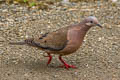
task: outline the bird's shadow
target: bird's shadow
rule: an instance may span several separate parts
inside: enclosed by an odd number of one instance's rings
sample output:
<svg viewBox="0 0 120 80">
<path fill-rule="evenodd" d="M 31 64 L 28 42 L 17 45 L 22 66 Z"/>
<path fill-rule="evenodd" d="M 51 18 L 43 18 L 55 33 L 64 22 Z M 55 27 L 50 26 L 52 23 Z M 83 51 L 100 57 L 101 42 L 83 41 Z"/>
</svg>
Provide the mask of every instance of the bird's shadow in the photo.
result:
<svg viewBox="0 0 120 80">
<path fill-rule="evenodd" d="M 38 60 L 30 59 L 32 60 L 27 59 L 23 60 L 24 59 L 18 59 L 18 63 L 16 64 L 12 62 L 15 62 L 11 59 L 13 58 L 9 59 L 8 63 L 7 64 L 3 62 L 4 63 L 3 66 L 4 70 L 6 67 L 7 71 L 9 69 L 13 70 L 12 69 L 16 71 L 23 70 L 23 71 L 26 70 L 38 72 L 44 72 L 45 71 L 46 72 L 57 71 L 55 70 L 60 71 L 64 70 L 67 71 L 65 70 L 69 71 L 67 69 L 59 67 L 57 67 L 61 65 L 61 64 L 58 60 L 54 61 L 55 62 L 48 65 L 47 64 L 46 65 L 47 61 L 46 59 L 36 59 Z"/>
<path fill-rule="evenodd" d="M 35 60 L 29 61 L 29 60 L 24 62 L 24 60 L 20 61 L 16 64 L 11 61 L 13 60 L 9 60 L 7 64 L 5 63 L 7 62 L 2 62 L 2 66 L 1 66 L 4 71 L 4 69 L 7 70 L 22 71 L 27 71 L 28 70 L 34 72 L 32 71 L 39 72 L 45 72 L 43 71 L 48 72 L 55 70 L 56 70 L 56 69 L 59 70 L 60 70 L 62 69 L 58 69 L 57 68 L 56 66 L 56 64 L 51 64 L 47 66 L 46 63 L 48 61 L 44 60 L 40 60 L 34 61 Z"/>
<path fill-rule="evenodd" d="M 38 61 L 34 61 L 26 62 L 24 66 L 25 68 L 36 71 L 41 71 L 39 72 L 44 71 L 48 71 L 52 69 L 57 69 L 57 66 L 55 64 L 51 64 L 47 65 L 46 62 L 46 60 L 36 60 Z"/>
<path fill-rule="evenodd" d="M 68 71 L 72 69 L 73 70 L 75 69 L 70 68 L 71 69 L 67 69 L 63 67 L 58 67 L 62 65 L 62 64 L 58 63 L 60 62 L 56 60 L 55 63 L 52 63 L 48 65 L 46 63 L 48 62 L 45 60 L 38 60 L 36 61 L 31 61 L 24 64 L 23 66 L 27 69 L 39 72 L 45 72 L 43 71 L 48 72 L 57 71 L 55 70 L 60 71 L 65 71 L 63 70 L 67 71 L 66 70 Z M 78 68 L 74 68 L 76 69 Z"/>
</svg>

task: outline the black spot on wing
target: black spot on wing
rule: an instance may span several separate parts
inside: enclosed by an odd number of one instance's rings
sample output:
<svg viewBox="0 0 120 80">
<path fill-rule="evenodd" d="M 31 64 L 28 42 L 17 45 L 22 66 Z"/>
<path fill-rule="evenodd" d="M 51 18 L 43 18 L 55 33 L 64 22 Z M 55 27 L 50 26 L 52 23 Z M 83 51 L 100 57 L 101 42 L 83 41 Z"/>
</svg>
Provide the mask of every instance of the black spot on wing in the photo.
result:
<svg viewBox="0 0 120 80">
<path fill-rule="evenodd" d="M 26 43 L 33 46 L 34 44 L 33 43 L 33 39 L 29 39 L 25 40 L 25 42 Z"/>
<path fill-rule="evenodd" d="M 68 41 L 66 41 L 64 45 L 60 47 L 53 47 L 55 48 L 48 46 L 43 46 L 39 44 L 41 43 L 37 43 L 33 42 L 35 46 L 43 49 L 54 51 L 58 51 L 63 50 L 66 46 Z"/>
<path fill-rule="evenodd" d="M 39 39 L 42 39 L 48 35 L 48 33 L 46 33 L 42 35 Z"/>
</svg>

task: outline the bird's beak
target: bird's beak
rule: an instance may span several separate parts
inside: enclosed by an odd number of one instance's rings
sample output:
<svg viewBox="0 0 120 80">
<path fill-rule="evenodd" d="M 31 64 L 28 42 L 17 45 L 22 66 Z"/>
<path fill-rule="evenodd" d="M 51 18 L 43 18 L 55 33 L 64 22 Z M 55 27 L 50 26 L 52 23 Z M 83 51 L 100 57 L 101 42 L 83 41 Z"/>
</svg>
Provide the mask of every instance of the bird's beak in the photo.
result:
<svg viewBox="0 0 120 80">
<path fill-rule="evenodd" d="M 95 24 L 99 27 L 101 28 L 103 27 L 99 24 Z"/>
</svg>

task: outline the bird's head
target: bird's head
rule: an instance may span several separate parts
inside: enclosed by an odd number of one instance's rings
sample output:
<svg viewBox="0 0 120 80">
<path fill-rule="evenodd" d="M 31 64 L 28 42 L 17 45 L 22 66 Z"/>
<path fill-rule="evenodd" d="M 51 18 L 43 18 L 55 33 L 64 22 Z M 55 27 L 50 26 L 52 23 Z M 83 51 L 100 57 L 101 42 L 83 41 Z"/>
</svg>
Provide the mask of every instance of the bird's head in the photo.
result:
<svg viewBox="0 0 120 80">
<path fill-rule="evenodd" d="M 95 26 L 101 27 L 102 29 L 102 27 L 99 23 L 96 17 L 92 16 L 87 17 L 84 21 L 85 21 L 85 25 L 90 27 Z"/>
</svg>

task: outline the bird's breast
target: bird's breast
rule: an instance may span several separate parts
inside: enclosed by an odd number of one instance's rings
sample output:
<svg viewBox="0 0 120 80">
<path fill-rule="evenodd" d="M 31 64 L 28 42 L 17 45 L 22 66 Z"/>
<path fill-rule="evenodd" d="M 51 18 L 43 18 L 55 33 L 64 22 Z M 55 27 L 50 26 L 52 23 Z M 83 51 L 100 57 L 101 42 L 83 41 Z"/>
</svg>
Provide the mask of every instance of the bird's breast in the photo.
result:
<svg viewBox="0 0 120 80">
<path fill-rule="evenodd" d="M 67 36 L 68 42 L 66 46 L 61 52 L 63 52 L 64 55 L 70 54 L 74 52 L 79 49 L 82 44 L 84 37 L 86 33 L 86 32 L 79 30 L 75 30 L 77 29 L 73 30 L 70 30 L 68 33 L 68 38 Z"/>
</svg>

